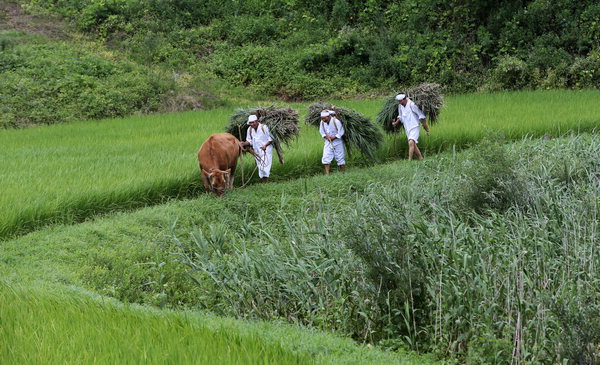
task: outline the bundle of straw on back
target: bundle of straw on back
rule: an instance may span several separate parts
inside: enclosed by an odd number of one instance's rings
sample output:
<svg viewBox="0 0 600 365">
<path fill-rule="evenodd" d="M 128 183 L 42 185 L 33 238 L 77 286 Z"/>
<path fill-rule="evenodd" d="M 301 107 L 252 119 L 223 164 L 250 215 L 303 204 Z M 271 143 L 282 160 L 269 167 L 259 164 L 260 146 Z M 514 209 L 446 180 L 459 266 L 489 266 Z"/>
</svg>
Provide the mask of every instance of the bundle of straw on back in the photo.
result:
<svg viewBox="0 0 600 365">
<path fill-rule="evenodd" d="M 372 123 L 370 119 L 365 116 L 350 109 L 341 107 L 337 107 L 321 102 L 310 104 L 308 114 L 306 118 L 306 123 L 320 128 L 321 119 L 320 114 L 322 110 L 332 110 L 336 112 L 335 116 L 343 125 L 345 133 L 342 139 L 345 145 L 348 150 L 355 148 L 371 158 L 375 158 L 375 152 L 383 142 L 383 135 L 378 127 Z"/>
<path fill-rule="evenodd" d="M 420 108 L 426 116 L 429 124 L 432 125 L 437 122 L 441 110 L 444 105 L 443 98 L 441 91 L 441 85 L 433 83 L 423 83 L 405 91 L 406 95 Z M 377 124 L 381 125 L 386 132 L 393 133 L 397 132 L 401 129 L 401 124 L 394 128 L 391 123 L 398 117 L 398 101 L 394 99 L 396 94 L 385 100 L 382 108 L 376 118 Z"/>
<path fill-rule="evenodd" d="M 263 123 L 267 125 L 273 138 L 273 145 L 278 155 L 280 163 L 284 163 L 282 151 L 282 144 L 288 145 L 292 139 L 296 138 L 299 134 L 298 117 L 298 111 L 290 108 L 280 108 L 273 106 L 256 107 L 244 109 L 240 108 L 235 113 L 230 116 L 229 123 L 226 127 L 226 132 L 235 136 L 241 141 L 245 140 L 249 126 L 247 123 L 248 117 L 253 114 L 257 115 L 259 123 Z"/>
</svg>

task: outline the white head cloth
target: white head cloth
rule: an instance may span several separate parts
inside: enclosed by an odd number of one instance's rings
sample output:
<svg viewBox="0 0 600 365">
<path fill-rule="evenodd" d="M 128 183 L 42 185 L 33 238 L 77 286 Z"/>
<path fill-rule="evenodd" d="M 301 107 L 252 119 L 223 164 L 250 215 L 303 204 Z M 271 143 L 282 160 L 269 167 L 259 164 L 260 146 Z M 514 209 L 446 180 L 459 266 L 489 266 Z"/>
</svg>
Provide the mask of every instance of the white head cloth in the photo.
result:
<svg viewBox="0 0 600 365">
<path fill-rule="evenodd" d="M 321 111 L 320 115 L 321 117 L 325 117 L 330 116 L 330 112 L 328 110 L 325 110 Z"/>
<path fill-rule="evenodd" d="M 331 116 L 332 115 L 336 115 L 336 112 L 333 110 L 328 110 Z"/>
<path fill-rule="evenodd" d="M 401 100 L 405 99 L 406 97 L 406 95 L 404 94 L 398 94 L 395 98 L 395 99 L 400 101 Z"/>
<path fill-rule="evenodd" d="M 254 121 L 257 121 L 258 119 L 256 115 L 250 115 L 248 118 L 247 124 L 249 124 Z"/>
</svg>

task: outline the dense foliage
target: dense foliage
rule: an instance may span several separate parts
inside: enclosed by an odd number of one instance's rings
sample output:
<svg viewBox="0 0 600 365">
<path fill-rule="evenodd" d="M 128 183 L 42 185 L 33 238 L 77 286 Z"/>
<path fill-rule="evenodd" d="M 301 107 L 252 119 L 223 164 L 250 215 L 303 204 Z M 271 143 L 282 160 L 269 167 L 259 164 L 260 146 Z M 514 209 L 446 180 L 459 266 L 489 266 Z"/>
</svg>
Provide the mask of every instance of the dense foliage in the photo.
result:
<svg viewBox="0 0 600 365">
<path fill-rule="evenodd" d="M 140 112 L 152 112 L 158 110 L 162 98 L 169 85 L 162 82 L 160 78 L 135 63 L 101 55 L 89 49 L 81 49 L 65 42 L 48 43 L 35 41 L 18 33 L 0 33 L 0 41 L 4 41 L 4 48 L 0 55 L 0 121 L 0 127 L 9 127 L 42 124 L 53 124 L 58 122 L 125 116 Z"/>
<path fill-rule="evenodd" d="M 215 73 L 235 84 L 251 86 L 258 91 L 287 98 L 313 98 L 319 96 L 342 95 L 427 81 L 440 83 L 455 91 L 548 87 L 594 87 L 600 84 L 600 5 L 594 0 L 571 1 L 521 0 L 496 1 L 414 0 L 389 1 L 377 0 L 366 1 L 352 0 L 320 1 L 290 0 L 217 1 L 117 0 L 98 1 L 94 0 L 22 0 L 31 9 L 45 9 L 61 14 L 76 23 L 80 29 L 95 34 L 115 46 L 129 49 L 134 57 L 142 62 L 165 64 L 176 69 L 200 62 L 207 62 Z"/>
<path fill-rule="evenodd" d="M 70 27 L 86 36 L 94 45 L 81 47 L 82 37 L 71 37 L 72 49 L 66 50 L 67 44 L 51 42 L 42 50 L 19 40 L 15 43 L 12 34 L 0 34 L 1 70 L 4 126 L 50 123 L 87 118 L 98 118 L 139 113 L 198 109 L 251 100 L 266 96 L 289 100 L 339 99 L 357 95 L 386 94 L 425 82 L 440 83 L 450 92 L 553 88 L 592 88 L 600 85 L 600 6 L 593 0 L 552 2 L 544 0 L 473 1 L 439 0 L 364 1 L 352 0 L 321 1 L 289 0 L 218 1 L 162 0 L 19 0 L 23 9 L 32 14 L 52 14 L 61 16 Z M 15 67 L 16 58 L 41 58 L 51 66 L 40 71 L 35 63 Z M 43 81 L 39 84 L 31 82 L 29 67 Z M 0 20 L 9 16 L 0 5 Z M 96 75 L 91 69 L 99 67 L 104 74 Z"/>
</svg>

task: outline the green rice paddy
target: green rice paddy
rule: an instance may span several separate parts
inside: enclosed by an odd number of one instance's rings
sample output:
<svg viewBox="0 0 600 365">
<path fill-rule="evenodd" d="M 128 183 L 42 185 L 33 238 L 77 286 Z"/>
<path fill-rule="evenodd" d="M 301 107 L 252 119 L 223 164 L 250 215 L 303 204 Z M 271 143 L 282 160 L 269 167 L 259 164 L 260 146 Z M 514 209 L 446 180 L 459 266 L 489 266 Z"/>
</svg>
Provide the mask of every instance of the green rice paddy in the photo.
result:
<svg viewBox="0 0 600 365">
<path fill-rule="evenodd" d="M 78 222 L 101 213 L 159 203 L 175 197 L 182 198 L 195 196 L 203 191 L 199 176 L 196 153 L 200 145 L 210 134 L 222 131 L 233 109 L 216 110 L 78 123 L 20 130 L 0 130 L 2 150 L 0 182 L 0 238 L 25 233 L 46 224 Z M 446 97 L 447 106 L 441 114 L 440 122 L 431 128 L 431 136 L 422 135 L 420 145 L 426 156 L 443 150 L 465 148 L 486 137 L 513 140 L 526 136 L 557 136 L 573 131 L 589 131 L 600 126 L 600 90 L 581 91 L 548 91 L 461 95 Z M 275 163 L 272 172 L 273 182 L 320 173 L 322 142 L 315 128 L 303 125 L 300 138 L 285 151 L 286 165 Z M 388 136 L 378 155 L 380 161 L 406 157 L 405 136 Z M 369 101 L 347 101 L 338 103 L 373 118 L 381 106 L 382 100 Z M 237 185 L 257 180 L 253 174 L 254 162 L 246 156 L 237 175 Z M 373 163 L 354 151 L 349 160 L 349 168 Z M 298 105 L 302 119 L 306 112 L 306 104 Z"/>
</svg>

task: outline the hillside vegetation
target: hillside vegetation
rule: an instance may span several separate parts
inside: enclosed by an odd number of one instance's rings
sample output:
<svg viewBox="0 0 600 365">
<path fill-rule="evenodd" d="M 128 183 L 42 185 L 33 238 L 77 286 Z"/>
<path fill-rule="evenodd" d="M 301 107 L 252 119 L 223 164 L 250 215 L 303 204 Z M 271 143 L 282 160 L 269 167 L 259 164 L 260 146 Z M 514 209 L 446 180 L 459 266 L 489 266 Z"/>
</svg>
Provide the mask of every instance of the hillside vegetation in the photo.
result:
<svg viewBox="0 0 600 365">
<path fill-rule="evenodd" d="M 318 1 L 290 0 L 216 1 L 68 0 L 18 0 L 24 9 L 33 14 L 52 14 L 61 16 L 74 32 L 84 34 L 97 50 L 109 50 L 112 56 L 92 51 L 85 57 L 71 50 L 61 53 L 62 44 L 54 51 L 24 50 L 25 45 L 11 46 L 10 35 L 0 33 L 0 73 L 7 86 L 0 89 L 10 113 L 2 124 L 9 126 L 131 114 L 137 112 L 185 110 L 211 107 L 256 94 L 290 100 L 345 98 L 358 95 L 388 93 L 425 81 L 442 83 L 448 92 L 550 88 L 592 88 L 600 85 L 600 7 L 595 0 L 569 1 L 522 0 L 461 2 L 450 0 L 359 1 L 355 0 Z M 36 77 L 42 80 L 30 94 L 11 96 L 18 77 L 29 72 L 23 65 L 40 58 L 54 65 Z M 77 48 L 82 39 L 73 36 L 69 41 Z M 75 107 L 64 112 L 60 106 L 69 102 Z M 37 117 L 26 115 L 32 103 Z M 79 58 L 76 67 L 70 67 L 72 56 Z M 102 85 L 111 85 L 115 89 L 102 91 Z M 114 82 L 110 74 L 119 75 L 120 82 Z M 49 80 L 66 79 L 59 85 Z M 231 91 L 238 86 L 246 91 Z"/>
</svg>

